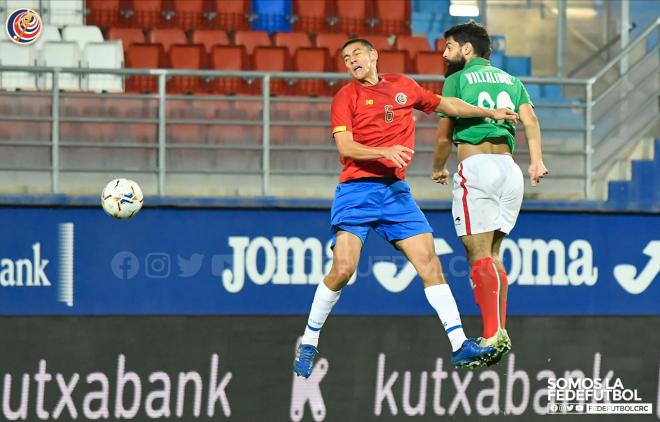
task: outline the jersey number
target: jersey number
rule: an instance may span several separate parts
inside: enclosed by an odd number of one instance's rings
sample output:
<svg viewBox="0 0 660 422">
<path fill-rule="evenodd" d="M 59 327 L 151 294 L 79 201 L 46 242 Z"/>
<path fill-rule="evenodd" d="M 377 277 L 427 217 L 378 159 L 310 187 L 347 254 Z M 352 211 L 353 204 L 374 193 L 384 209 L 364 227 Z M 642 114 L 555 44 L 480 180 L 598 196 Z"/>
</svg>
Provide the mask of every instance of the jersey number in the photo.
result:
<svg viewBox="0 0 660 422">
<path fill-rule="evenodd" d="M 385 112 L 385 122 L 390 123 L 394 120 L 393 106 L 391 105 L 386 105 L 384 106 Z"/>
<path fill-rule="evenodd" d="M 500 92 L 497 96 L 497 98 L 495 102 L 487 91 L 483 91 L 479 94 L 477 103 L 478 107 L 490 109 L 503 108 L 507 108 L 515 111 L 515 106 L 509 94 L 505 91 Z M 505 120 L 496 120 L 489 118 L 485 118 L 486 121 L 490 123 L 495 123 L 502 124 Z"/>
</svg>

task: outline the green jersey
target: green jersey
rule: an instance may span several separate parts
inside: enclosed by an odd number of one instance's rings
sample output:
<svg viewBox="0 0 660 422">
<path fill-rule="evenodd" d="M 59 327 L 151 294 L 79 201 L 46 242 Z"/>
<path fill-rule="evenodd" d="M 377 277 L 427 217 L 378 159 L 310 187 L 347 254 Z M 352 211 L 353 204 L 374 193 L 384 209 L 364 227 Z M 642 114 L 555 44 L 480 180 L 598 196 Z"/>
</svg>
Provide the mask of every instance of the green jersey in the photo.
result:
<svg viewBox="0 0 660 422">
<path fill-rule="evenodd" d="M 492 109 L 499 108 L 508 108 L 518 112 L 520 105 L 525 104 L 533 105 L 525 88 L 518 78 L 514 77 L 503 71 L 490 65 L 490 61 L 477 57 L 470 60 L 461 71 L 454 73 L 446 79 L 442 92 L 443 96 L 459 98 L 468 103 L 475 106 Z M 515 146 L 515 125 L 509 120 L 495 120 L 488 118 L 462 118 L 454 117 L 454 127 L 453 140 L 457 143 L 480 144 L 485 138 L 505 137 L 512 153 Z M 441 117 L 449 117 L 441 113 Z"/>
</svg>

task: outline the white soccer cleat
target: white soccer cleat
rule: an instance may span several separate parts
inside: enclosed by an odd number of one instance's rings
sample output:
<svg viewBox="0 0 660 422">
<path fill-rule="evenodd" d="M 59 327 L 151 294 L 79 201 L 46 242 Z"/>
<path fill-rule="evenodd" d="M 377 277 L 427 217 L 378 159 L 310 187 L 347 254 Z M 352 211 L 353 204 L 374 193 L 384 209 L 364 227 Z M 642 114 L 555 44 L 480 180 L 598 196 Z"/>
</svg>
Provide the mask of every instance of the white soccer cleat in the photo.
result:
<svg viewBox="0 0 660 422">
<path fill-rule="evenodd" d="M 493 336 L 487 339 L 481 338 L 479 345 L 483 347 L 486 346 L 494 347 L 497 351 L 497 353 L 491 357 L 486 359 L 483 363 L 487 366 L 494 365 L 500 361 L 504 355 L 510 351 L 512 347 L 512 343 L 508 334 L 505 329 L 500 328 Z"/>
</svg>

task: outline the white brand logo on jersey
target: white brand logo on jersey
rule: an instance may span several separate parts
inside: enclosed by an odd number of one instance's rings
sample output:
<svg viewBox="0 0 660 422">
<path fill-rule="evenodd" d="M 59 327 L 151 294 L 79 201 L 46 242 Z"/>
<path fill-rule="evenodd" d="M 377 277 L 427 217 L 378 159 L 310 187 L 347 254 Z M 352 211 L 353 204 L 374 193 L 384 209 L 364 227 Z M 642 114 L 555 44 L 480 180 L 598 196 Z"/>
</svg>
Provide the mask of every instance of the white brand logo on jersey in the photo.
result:
<svg viewBox="0 0 660 422">
<path fill-rule="evenodd" d="M 403 93 L 397 93 L 395 97 L 395 101 L 399 104 L 401 105 L 405 105 L 407 101 L 407 96 Z"/>
</svg>

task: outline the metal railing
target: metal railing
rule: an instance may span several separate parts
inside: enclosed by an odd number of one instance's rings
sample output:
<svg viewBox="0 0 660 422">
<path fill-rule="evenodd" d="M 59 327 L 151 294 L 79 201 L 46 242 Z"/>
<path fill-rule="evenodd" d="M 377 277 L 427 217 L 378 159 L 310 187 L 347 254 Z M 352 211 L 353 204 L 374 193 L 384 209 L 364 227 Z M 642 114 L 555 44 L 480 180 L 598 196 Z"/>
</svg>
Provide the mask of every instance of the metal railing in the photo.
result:
<svg viewBox="0 0 660 422">
<path fill-rule="evenodd" d="M 276 103 L 297 102 L 330 104 L 331 98 L 273 97 L 269 94 L 273 79 L 282 79 L 292 83 L 299 80 L 316 79 L 334 82 L 351 78 L 347 74 L 337 73 L 271 72 L 162 69 L 101 69 L 0 66 L 0 72 L 27 72 L 37 77 L 52 74 L 52 88 L 49 92 L 3 92 L 0 96 L 13 97 L 48 96 L 50 100 L 50 117 L 0 116 L 0 120 L 48 121 L 51 127 L 49 143 L 40 142 L 0 141 L 0 146 L 31 146 L 50 147 L 51 167 L 19 168 L 0 168 L 0 171 L 50 171 L 52 193 L 60 193 L 60 176 L 62 172 L 92 172 L 119 171 L 123 169 L 63 169 L 60 160 L 62 147 L 137 148 L 154 148 L 157 152 L 157 167 L 140 172 L 153 172 L 157 178 L 157 193 L 163 196 L 167 191 L 166 181 L 168 174 L 187 172 L 180 170 L 168 170 L 167 160 L 168 152 L 178 148 L 257 150 L 261 152 L 260 195 L 271 195 L 271 175 L 276 174 L 313 174 L 322 175 L 335 174 L 336 169 L 325 171 L 277 171 L 270 166 L 273 151 L 295 150 L 325 152 L 334 150 L 333 145 L 272 145 L 271 140 L 272 127 L 329 127 L 329 122 L 293 121 L 279 121 L 271 119 L 271 107 Z M 616 88 L 626 83 L 625 78 L 620 76 L 614 85 L 607 87 L 601 81 L 626 57 L 660 27 L 660 17 L 596 75 L 589 79 L 545 78 L 526 77 L 521 79 L 525 85 L 560 85 L 566 89 L 577 87 L 579 92 L 567 101 L 536 103 L 537 110 L 573 112 L 577 110 L 582 114 L 582 125 L 563 125 L 565 117 L 556 118 L 551 122 L 542 122 L 544 136 L 555 132 L 557 138 L 572 138 L 578 133 L 583 144 L 574 149 L 545 147 L 543 155 L 561 157 L 583 156 L 583 172 L 566 171 L 562 177 L 583 181 L 583 198 L 593 199 L 592 188 L 595 164 L 599 169 L 603 162 L 593 163 L 594 146 L 603 140 L 594 136 L 595 127 L 609 116 L 606 112 L 595 118 L 593 110 L 606 100 Z M 138 122 L 157 125 L 157 145 L 122 143 L 114 145 L 61 142 L 59 125 L 63 122 L 100 122 L 123 123 Z M 235 125 L 258 126 L 262 128 L 260 145 L 194 145 L 180 146 L 168 144 L 167 139 L 168 124 Z M 60 109 L 61 101 L 68 98 L 115 98 L 153 100 L 157 101 L 157 118 L 136 118 L 112 119 L 77 117 L 63 117 Z M 154 76 L 158 80 L 157 94 L 100 94 L 61 92 L 58 85 L 61 74 L 78 74 L 81 79 L 91 74 L 119 75 L 125 78 L 136 76 Z M 174 119 L 167 116 L 168 104 L 181 100 L 210 101 L 259 101 L 262 108 L 261 120 L 221 119 Z M 251 97 L 229 96 L 191 96 L 167 94 L 167 79 L 180 76 L 198 77 L 208 81 L 217 78 L 240 78 L 246 80 L 261 80 L 262 96 Z M 636 71 L 639 66 L 653 64 L 652 58 L 658 56 L 657 44 L 638 61 L 630 64 L 627 74 Z M 418 82 L 442 82 L 442 77 L 426 75 L 411 75 Z M 221 168 L 211 171 L 191 171 L 187 173 L 227 173 Z M 645 127 L 658 120 L 658 113 L 651 114 Z M 417 126 L 423 128 L 435 127 L 435 123 L 419 122 Z M 633 102 L 628 104 L 633 111 L 644 104 Z M 432 147 L 421 147 L 420 152 L 431 153 Z M 622 136 L 630 136 L 632 132 L 626 131 Z M 658 91 L 648 93 L 657 97 Z"/>
</svg>

